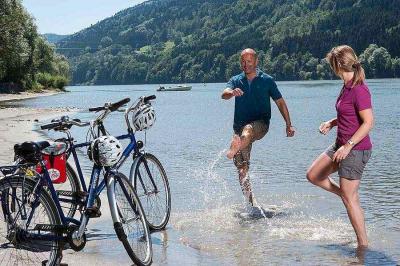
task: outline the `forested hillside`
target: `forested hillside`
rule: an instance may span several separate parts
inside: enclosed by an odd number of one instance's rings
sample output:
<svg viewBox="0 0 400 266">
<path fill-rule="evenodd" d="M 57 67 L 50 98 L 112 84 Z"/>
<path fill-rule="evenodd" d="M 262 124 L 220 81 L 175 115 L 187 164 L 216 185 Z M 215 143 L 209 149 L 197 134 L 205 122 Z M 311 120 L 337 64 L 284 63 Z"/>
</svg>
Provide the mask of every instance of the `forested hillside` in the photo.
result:
<svg viewBox="0 0 400 266">
<path fill-rule="evenodd" d="M 9 92 L 16 92 L 31 89 L 38 91 L 44 88 L 64 88 L 68 81 L 69 71 L 69 65 L 64 56 L 56 54 L 53 47 L 38 34 L 36 26 L 33 19 L 23 7 L 20 0 L 0 0 L 0 93 Z"/>
<path fill-rule="evenodd" d="M 62 35 L 50 33 L 47 33 L 42 35 L 49 43 L 53 43 L 53 44 L 60 41 L 68 36 L 69 35 Z"/>
<path fill-rule="evenodd" d="M 72 82 L 78 84 L 121 84 L 183 82 L 212 82 L 223 81 L 239 71 L 238 52 L 245 47 L 255 48 L 259 52 L 261 67 L 278 80 L 333 79 L 328 65 L 322 60 L 331 47 L 340 44 L 352 45 L 360 56 L 369 78 L 400 77 L 400 4 L 398 0 L 250 0 L 153 0 L 125 10 L 90 27 L 60 41 L 57 45 L 70 61 L 72 69 Z"/>
</svg>

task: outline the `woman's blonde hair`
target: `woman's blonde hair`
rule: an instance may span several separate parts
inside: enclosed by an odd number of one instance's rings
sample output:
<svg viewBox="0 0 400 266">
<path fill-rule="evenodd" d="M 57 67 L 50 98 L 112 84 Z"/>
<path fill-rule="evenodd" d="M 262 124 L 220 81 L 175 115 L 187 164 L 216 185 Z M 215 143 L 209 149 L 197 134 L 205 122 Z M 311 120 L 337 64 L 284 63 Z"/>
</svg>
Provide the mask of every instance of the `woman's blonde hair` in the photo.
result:
<svg viewBox="0 0 400 266">
<path fill-rule="evenodd" d="M 341 45 L 333 48 L 326 56 L 326 59 L 329 63 L 335 74 L 340 77 L 341 72 L 354 72 L 354 76 L 352 82 L 352 87 L 360 84 L 364 82 L 365 78 L 365 72 L 354 51 L 350 46 L 345 45 Z"/>
</svg>

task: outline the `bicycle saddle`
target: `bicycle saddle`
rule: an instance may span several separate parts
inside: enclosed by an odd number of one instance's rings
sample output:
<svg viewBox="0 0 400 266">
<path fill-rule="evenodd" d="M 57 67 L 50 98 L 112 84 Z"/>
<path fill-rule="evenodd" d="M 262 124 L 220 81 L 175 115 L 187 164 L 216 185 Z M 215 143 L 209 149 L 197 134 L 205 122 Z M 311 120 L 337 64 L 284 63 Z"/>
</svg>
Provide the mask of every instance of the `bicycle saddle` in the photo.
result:
<svg viewBox="0 0 400 266">
<path fill-rule="evenodd" d="M 27 161 L 30 162 L 37 162 L 40 158 L 41 154 L 40 151 L 46 148 L 51 144 L 47 141 L 40 141 L 38 142 L 24 142 L 20 144 L 15 144 L 14 147 L 14 152 L 16 156 L 21 157 Z"/>
</svg>

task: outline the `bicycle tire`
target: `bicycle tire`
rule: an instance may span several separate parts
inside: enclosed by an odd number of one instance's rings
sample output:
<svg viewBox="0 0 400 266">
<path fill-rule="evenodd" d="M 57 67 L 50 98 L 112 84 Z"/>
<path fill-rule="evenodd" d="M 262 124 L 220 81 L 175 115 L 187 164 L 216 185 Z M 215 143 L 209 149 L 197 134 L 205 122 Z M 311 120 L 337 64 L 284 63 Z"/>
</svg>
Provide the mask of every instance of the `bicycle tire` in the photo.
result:
<svg viewBox="0 0 400 266">
<path fill-rule="evenodd" d="M 57 226 L 61 225 L 61 219 L 55 205 L 53 200 L 46 190 L 42 190 L 39 197 L 38 205 L 35 209 L 30 223 L 26 229 L 26 219 L 21 218 L 22 209 L 25 208 L 28 218 L 34 201 L 31 201 L 27 196 L 32 195 L 36 182 L 32 179 L 21 176 L 11 176 L 0 180 L 0 197 L 1 201 L 0 212 L 0 247 L 0 264 L 3 265 L 59 265 L 62 257 L 62 245 L 61 241 L 55 239 L 50 241 L 32 240 L 21 232 L 37 233 L 35 231 L 41 232 L 34 228 L 39 224 L 45 224 Z M 55 237 L 61 237 L 62 233 L 53 231 Z M 48 217 L 39 218 L 40 212 Z M 26 202 L 23 203 L 22 195 L 25 195 Z"/>
<path fill-rule="evenodd" d="M 137 193 L 145 212 L 148 223 L 151 230 L 164 230 L 169 220 L 171 209 L 171 199 L 169 183 L 166 173 L 161 163 L 153 154 L 145 153 L 136 159 L 131 166 L 130 177 L 131 182 L 133 177 L 133 185 Z M 151 180 L 152 179 L 157 187 L 157 192 Z"/>
<path fill-rule="evenodd" d="M 133 187 L 127 178 L 122 173 L 118 173 L 111 177 L 115 179 L 114 184 L 114 195 L 120 222 L 120 223 L 113 224 L 118 237 L 123 244 L 125 249 L 132 260 L 135 264 L 146 266 L 152 264 L 152 246 L 150 232 L 143 209 Z M 131 228 L 138 229 L 138 232 L 134 232 L 130 231 Z"/>
</svg>

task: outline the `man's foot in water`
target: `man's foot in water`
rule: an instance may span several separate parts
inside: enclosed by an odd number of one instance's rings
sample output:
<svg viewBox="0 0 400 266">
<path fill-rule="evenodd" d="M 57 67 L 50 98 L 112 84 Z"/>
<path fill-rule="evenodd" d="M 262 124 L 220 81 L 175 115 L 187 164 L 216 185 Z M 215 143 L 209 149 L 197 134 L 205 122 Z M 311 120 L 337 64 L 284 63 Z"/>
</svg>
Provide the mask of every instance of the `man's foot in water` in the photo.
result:
<svg viewBox="0 0 400 266">
<path fill-rule="evenodd" d="M 227 153 L 227 158 L 229 159 L 233 159 L 233 158 L 240 149 L 241 141 L 240 137 L 238 135 L 234 135 L 232 139 L 231 145 L 230 148 Z"/>
</svg>

